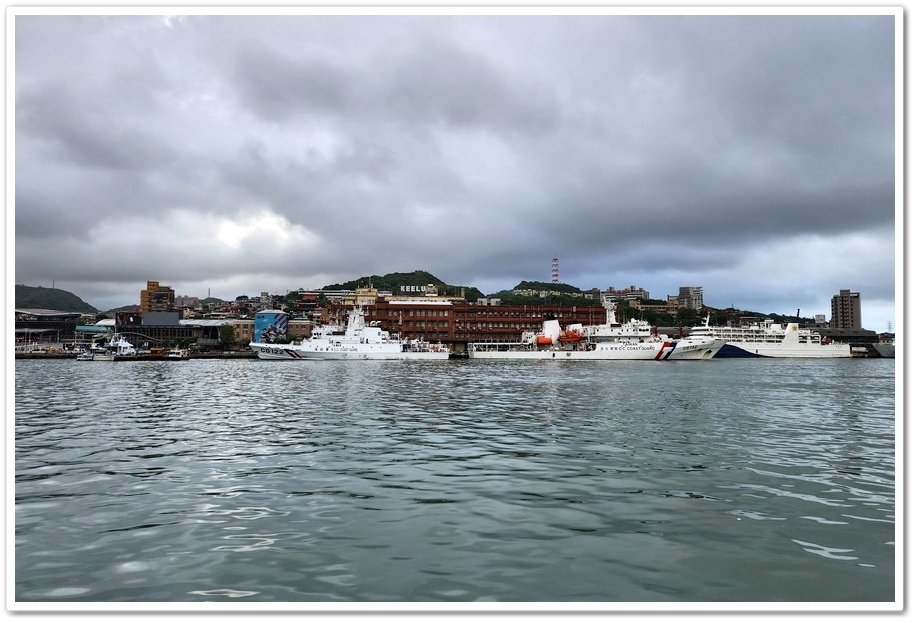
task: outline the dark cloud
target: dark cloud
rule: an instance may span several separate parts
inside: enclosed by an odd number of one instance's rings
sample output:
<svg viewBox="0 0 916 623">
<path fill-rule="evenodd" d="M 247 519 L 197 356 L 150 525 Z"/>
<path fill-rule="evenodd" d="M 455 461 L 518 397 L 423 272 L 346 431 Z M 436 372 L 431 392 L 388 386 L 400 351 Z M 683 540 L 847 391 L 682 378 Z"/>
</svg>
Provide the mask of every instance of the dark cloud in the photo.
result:
<svg viewBox="0 0 916 623">
<path fill-rule="evenodd" d="M 163 138 L 149 133 L 139 120 L 130 116 L 114 117 L 103 103 L 85 100 L 67 88 L 55 88 L 54 84 L 24 92 L 17 100 L 17 132 L 34 140 L 51 160 L 66 162 L 74 167 L 111 169 L 121 171 L 150 169 L 174 160 L 173 150 Z"/>
<path fill-rule="evenodd" d="M 262 47 L 246 47 L 238 52 L 233 78 L 241 103 L 258 116 L 275 123 L 281 123 L 297 115 L 336 114 L 345 113 L 352 107 L 354 95 L 350 87 L 359 77 L 345 68 L 328 62 L 306 59 L 300 62 L 282 56 Z"/>
</svg>

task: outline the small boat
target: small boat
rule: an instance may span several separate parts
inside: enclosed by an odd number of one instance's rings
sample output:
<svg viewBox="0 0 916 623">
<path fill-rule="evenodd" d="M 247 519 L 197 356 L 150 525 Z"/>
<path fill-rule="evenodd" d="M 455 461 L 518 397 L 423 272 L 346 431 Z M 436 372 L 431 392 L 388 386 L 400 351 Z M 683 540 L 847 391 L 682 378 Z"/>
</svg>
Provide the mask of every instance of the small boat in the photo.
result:
<svg viewBox="0 0 916 623">
<path fill-rule="evenodd" d="M 128 341 L 123 336 L 115 334 L 110 341 L 107 346 L 108 351 L 113 354 L 115 360 L 119 360 L 136 358 L 138 354 L 137 349 Z"/>
<path fill-rule="evenodd" d="M 583 341 L 584 337 L 581 331 L 582 329 L 582 325 L 571 325 L 557 337 L 558 341 L 565 344 L 577 343 Z"/>
<path fill-rule="evenodd" d="M 88 349 L 79 353 L 76 358 L 77 361 L 114 361 L 114 354 L 109 351 L 106 347 L 95 344 L 92 344 Z"/>
<path fill-rule="evenodd" d="M 128 359 L 135 359 L 138 353 L 135 347 L 121 336 L 116 334 L 111 339 L 106 346 L 93 345 L 86 351 L 77 356 L 77 360 L 84 361 L 112 361 Z"/>
<path fill-rule="evenodd" d="M 261 359 L 301 360 L 378 359 L 439 360 L 449 359 L 449 349 L 441 344 L 432 344 L 423 340 L 406 340 L 381 329 L 376 322 L 367 324 L 364 310 L 358 306 L 348 311 L 348 320 L 345 328 L 338 325 L 328 325 L 315 328 L 311 337 L 287 344 L 264 342 L 252 342 L 248 345 Z"/>
<path fill-rule="evenodd" d="M 188 360 L 190 356 L 189 349 L 177 349 L 171 349 L 165 353 L 165 358 L 171 360 Z"/>
</svg>

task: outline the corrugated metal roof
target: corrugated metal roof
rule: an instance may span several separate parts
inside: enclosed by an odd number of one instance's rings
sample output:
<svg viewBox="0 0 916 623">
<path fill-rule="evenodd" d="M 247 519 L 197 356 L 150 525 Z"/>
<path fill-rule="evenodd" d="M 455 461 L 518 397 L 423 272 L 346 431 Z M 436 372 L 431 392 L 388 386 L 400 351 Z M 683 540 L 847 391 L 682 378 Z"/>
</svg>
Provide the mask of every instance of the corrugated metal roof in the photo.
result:
<svg viewBox="0 0 916 623">
<path fill-rule="evenodd" d="M 16 308 L 14 313 L 20 313 L 38 316 L 73 316 L 90 315 L 77 312 L 33 308 Z"/>
<path fill-rule="evenodd" d="M 178 321 L 181 326 L 183 326 L 217 327 L 227 325 L 233 325 L 236 321 L 236 319 L 183 319 Z"/>
<path fill-rule="evenodd" d="M 232 325 L 237 319 L 179 319 L 179 326 L 187 326 L 216 327 L 226 325 Z M 104 319 L 91 326 L 102 327 L 115 327 L 115 319 Z"/>
</svg>

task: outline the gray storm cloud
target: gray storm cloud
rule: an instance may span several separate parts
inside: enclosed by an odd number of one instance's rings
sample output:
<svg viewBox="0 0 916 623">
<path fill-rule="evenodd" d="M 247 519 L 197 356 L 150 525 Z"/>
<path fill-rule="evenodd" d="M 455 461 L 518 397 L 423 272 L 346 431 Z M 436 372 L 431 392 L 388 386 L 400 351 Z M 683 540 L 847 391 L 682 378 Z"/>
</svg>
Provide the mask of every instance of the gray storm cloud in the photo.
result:
<svg viewBox="0 0 916 623">
<path fill-rule="evenodd" d="M 225 297 L 283 286 L 318 286 L 367 274 L 425 268 L 449 282 L 510 287 L 522 279 L 548 279 L 550 257 L 561 256 L 564 280 L 584 288 L 646 281 L 660 295 L 701 280 L 711 304 L 729 305 L 755 279 L 741 272 L 743 259 L 775 249 L 823 272 L 809 276 L 816 302 L 847 286 L 893 303 L 894 147 L 894 41 L 893 16 L 678 16 L 180 17 L 16 16 L 16 193 L 15 220 L 16 282 L 46 285 L 54 278 L 89 301 L 122 289 L 128 305 L 147 278 L 198 288 L 207 283 L 245 290 L 220 292 Z M 821 260 L 803 240 L 844 240 L 863 235 L 885 251 L 866 274 Z M 105 249 L 118 249 L 115 269 Z"/>
</svg>

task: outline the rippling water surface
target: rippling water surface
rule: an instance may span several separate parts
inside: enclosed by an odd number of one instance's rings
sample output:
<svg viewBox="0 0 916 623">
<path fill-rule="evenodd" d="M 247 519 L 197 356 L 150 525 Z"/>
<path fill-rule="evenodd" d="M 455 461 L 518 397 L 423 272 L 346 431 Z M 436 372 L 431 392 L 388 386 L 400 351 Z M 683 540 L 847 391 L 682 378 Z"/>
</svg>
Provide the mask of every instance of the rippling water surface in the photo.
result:
<svg viewBox="0 0 916 623">
<path fill-rule="evenodd" d="M 277 362 L 245 361 L 133 362 L 17 361 L 15 367 L 15 596 L 18 601 L 576 601 L 603 602 L 719 601 L 894 601 L 894 360 L 715 360 L 707 362 Z"/>
</svg>

